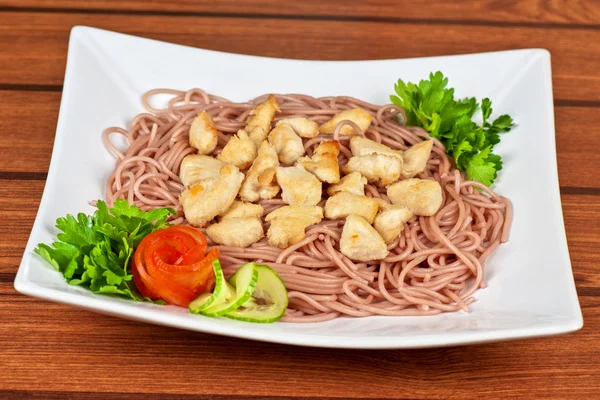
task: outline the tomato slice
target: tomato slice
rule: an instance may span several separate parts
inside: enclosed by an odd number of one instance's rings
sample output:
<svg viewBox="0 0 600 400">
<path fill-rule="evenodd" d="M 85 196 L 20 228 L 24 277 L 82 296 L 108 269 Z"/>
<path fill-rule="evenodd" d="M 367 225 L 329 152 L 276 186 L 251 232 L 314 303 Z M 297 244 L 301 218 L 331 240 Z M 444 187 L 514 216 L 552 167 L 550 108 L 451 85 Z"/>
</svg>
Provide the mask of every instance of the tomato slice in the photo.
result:
<svg viewBox="0 0 600 400">
<path fill-rule="evenodd" d="M 157 253 L 151 254 L 152 261 L 146 261 L 147 267 L 152 274 L 163 279 L 170 279 L 176 282 L 182 286 L 194 290 L 197 288 L 205 285 L 207 279 L 214 279 L 214 274 L 211 262 L 218 257 L 219 253 L 218 249 L 213 248 L 206 257 L 195 263 L 187 265 L 180 265 L 170 264 L 164 261 Z M 150 248 L 146 252 L 146 256 L 149 256 Z"/>
<path fill-rule="evenodd" d="M 211 262 L 219 256 L 219 249 L 213 248 L 206 256 L 207 238 L 196 228 L 181 226 L 173 226 L 147 235 L 141 242 L 134 255 L 132 270 L 133 280 L 141 294 L 153 299 L 162 299 L 168 303 L 185 307 L 201 293 L 211 290 L 216 282 Z"/>
<path fill-rule="evenodd" d="M 168 246 L 157 247 L 154 253 L 154 257 L 159 257 L 159 259 L 166 263 L 171 264 L 178 260 L 182 258 L 182 253 L 172 247 Z"/>
<path fill-rule="evenodd" d="M 193 237 L 197 244 L 202 244 L 203 242 L 206 247 L 207 241 L 207 240 L 203 233 L 199 230 L 195 228 L 190 226 L 185 226 L 179 225 L 177 226 L 173 226 L 169 228 L 168 229 L 173 232 L 178 232 L 185 233 Z"/>
<path fill-rule="evenodd" d="M 133 262 L 132 273 L 134 282 L 137 288 L 143 296 L 148 297 L 152 299 L 158 299 L 159 297 L 157 293 L 151 289 L 154 285 L 154 280 L 147 274 L 143 257 L 145 248 L 145 244 L 142 240 L 135 253 Z"/>
<path fill-rule="evenodd" d="M 201 260 L 205 257 L 206 245 L 201 243 L 193 247 L 187 252 L 183 254 L 175 261 L 174 265 L 186 265 L 190 264 L 195 263 Z"/>
</svg>

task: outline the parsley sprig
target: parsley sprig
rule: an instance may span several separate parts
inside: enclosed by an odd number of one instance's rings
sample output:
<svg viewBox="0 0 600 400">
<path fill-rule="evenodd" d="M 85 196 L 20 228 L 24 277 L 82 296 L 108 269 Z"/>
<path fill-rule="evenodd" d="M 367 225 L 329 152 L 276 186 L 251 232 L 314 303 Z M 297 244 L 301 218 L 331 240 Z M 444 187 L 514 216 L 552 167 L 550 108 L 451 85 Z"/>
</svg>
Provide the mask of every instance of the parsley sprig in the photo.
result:
<svg viewBox="0 0 600 400">
<path fill-rule="evenodd" d="M 109 209 L 104 201 L 97 201 L 97 211 L 91 216 L 81 213 L 76 216 L 70 215 L 56 219 L 56 226 L 62 233 L 57 234 L 57 240 L 50 246 L 41 242 L 34 251 L 62 273 L 66 280 L 71 284 L 85 287 L 96 293 L 121 295 L 134 300 L 146 300 L 136 290 L 129 267 L 134 250 L 143 238 L 151 232 L 167 227 L 167 218 L 176 212 L 172 209 L 162 208 L 144 212 L 134 205 L 129 205 L 127 201 L 120 199 L 115 201 L 113 208 Z"/>
<path fill-rule="evenodd" d="M 500 134 L 511 130 L 514 125 L 512 118 L 507 115 L 502 115 L 490 122 L 492 111 L 490 99 L 484 98 L 480 105 L 474 97 L 462 99 L 454 99 L 454 88 L 447 88 L 448 80 L 440 71 L 429 74 L 429 80 L 421 80 L 418 85 L 413 83 L 406 83 L 400 79 L 395 85 L 396 95 L 390 96 L 391 101 L 395 104 L 404 108 L 406 112 L 406 124 L 424 128 L 431 136 L 440 140 L 446 148 L 447 153 L 453 157 L 458 169 L 466 172 L 469 179 L 476 180 L 488 186 L 493 183 L 502 167 L 501 157 L 493 153 L 494 146 L 500 142 Z M 471 120 L 478 109 L 481 109 L 483 121 L 481 125 Z"/>
</svg>

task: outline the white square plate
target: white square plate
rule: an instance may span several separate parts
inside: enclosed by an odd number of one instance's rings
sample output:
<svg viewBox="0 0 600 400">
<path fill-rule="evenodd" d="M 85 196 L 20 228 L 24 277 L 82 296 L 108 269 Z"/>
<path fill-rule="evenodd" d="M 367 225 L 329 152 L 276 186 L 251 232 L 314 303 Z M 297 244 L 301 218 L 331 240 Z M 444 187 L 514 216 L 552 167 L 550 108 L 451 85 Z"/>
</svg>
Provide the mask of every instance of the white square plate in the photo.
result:
<svg viewBox="0 0 600 400">
<path fill-rule="evenodd" d="M 288 60 L 229 54 L 186 47 L 85 27 L 75 27 L 71 34 L 64 87 L 55 143 L 47 181 L 38 214 L 15 281 L 15 288 L 25 294 L 121 317 L 186 329 L 250 339 L 300 345 L 349 348 L 413 348 L 454 345 L 558 334 L 579 330 L 583 323 L 571 269 L 561 209 L 556 162 L 550 56 L 546 50 L 534 49 L 467 55 L 412 59 L 338 62 Z M 56 234 L 55 219 L 68 213 L 94 212 L 88 201 L 104 197 L 104 183 L 116 162 L 101 143 L 101 132 L 110 125 L 127 126 L 132 117 L 142 110 L 141 94 L 150 89 L 161 87 L 183 89 L 198 87 L 233 100 L 244 101 L 264 93 L 306 93 L 314 96 L 351 95 L 376 104 L 387 104 L 397 78 L 416 82 L 436 70 L 442 70 L 459 96 L 491 97 L 497 113 L 509 113 L 519 125 L 496 148 L 505 164 L 493 189 L 512 200 L 514 207 L 514 220 L 509 242 L 499 248 L 486 264 L 485 272 L 488 288 L 478 291 L 470 313 L 459 312 L 428 317 L 396 317 L 340 318 L 329 322 L 308 324 L 277 323 L 264 325 L 191 315 L 183 308 L 139 303 L 93 294 L 83 288 L 68 285 L 62 276 L 32 251 L 38 242 L 50 243 Z"/>
</svg>

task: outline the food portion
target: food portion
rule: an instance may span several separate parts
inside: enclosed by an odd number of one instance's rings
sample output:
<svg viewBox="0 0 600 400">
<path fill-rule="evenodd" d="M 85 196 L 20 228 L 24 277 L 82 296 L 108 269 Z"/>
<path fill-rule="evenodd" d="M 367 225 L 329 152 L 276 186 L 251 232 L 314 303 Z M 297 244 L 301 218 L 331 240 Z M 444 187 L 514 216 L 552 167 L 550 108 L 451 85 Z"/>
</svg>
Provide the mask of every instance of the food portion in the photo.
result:
<svg viewBox="0 0 600 400">
<path fill-rule="evenodd" d="M 285 249 L 303 240 L 306 236 L 305 232 L 307 227 L 319 223 L 323 218 L 323 208 L 316 206 L 296 205 L 281 207 L 273 211 L 266 216 L 265 221 L 270 223 L 267 235 L 269 245 L 277 248 Z"/>
<path fill-rule="evenodd" d="M 385 241 L 377 231 L 371 225 L 367 220 L 360 216 L 355 214 L 351 214 L 346 217 L 339 244 L 341 253 L 350 259 L 356 261 L 370 262 L 384 259 L 389 253 Z"/>
<path fill-rule="evenodd" d="M 297 135 L 292 127 L 287 124 L 278 124 L 268 135 L 268 141 L 275 149 L 280 163 L 285 166 L 292 166 L 300 157 L 304 156 L 305 152 L 304 146 L 301 137 Z"/>
<path fill-rule="evenodd" d="M 212 153 L 215 149 L 218 143 L 218 134 L 215 123 L 211 116 L 204 111 L 202 111 L 193 121 L 189 130 L 189 141 L 190 145 L 198 150 L 198 154 L 203 155 Z"/>
<path fill-rule="evenodd" d="M 501 157 L 492 153 L 494 146 L 500 142 L 500 134 L 510 131 L 514 125 L 512 118 L 507 115 L 501 115 L 489 123 L 492 112 L 490 99 L 484 98 L 480 105 L 474 97 L 459 99 L 455 98 L 453 89 L 447 87 L 448 80 L 440 71 L 430 74 L 429 80 L 422 80 L 418 84 L 406 83 L 400 78 L 395 85 L 395 95 L 389 96 L 392 103 L 402 108 L 404 113 L 400 115 L 403 124 L 423 128 L 431 138 L 438 139 L 446 152 L 454 158 L 454 167 L 465 172 L 468 179 L 480 182 L 487 186 L 493 183 L 502 167 Z M 481 126 L 473 120 L 473 115 L 481 109 L 482 119 Z"/>
<path fill-rule="evenodd" d="M 388 186 L 387 191 L 387 195 L 390 201 L 394 204 L 398 204 L 406 207 L 416 215 L 421 216 L 433 216 L 439 209 L 443 201 L 443 195 L 441 186 L 438 181 L 427 179 L 409 178 Z"/>
<path fill-rule="evenodd" d="M 223 164 L 215 176 L 194 182 L 183 191 L 179 197 L 179 202 L 184 211 L 187 221 L 192 225 L 199 227 L 204 226 L 218 216 L 226 212 L 233 203 L 238 193 L 245 176 L 235 165 L 229 164 Z"/>
<path fill-rule="evenodd" d="M 315 175 L 320 181 L 327 183 L 338 183 L 340 180 L 340 173 L 338 159 L 340 151 L 340 145 L 338 141 L 325 141 L 318 145 L 315 149 L 312 157 L 304 157 L 298 160 L 298 164 L 308 171 Z"/>
<path fill-rule="evenodd" d="M 65 232 L 53 246 L 40 245 L 36 251 L 61 271 L 69 281 L 87 286 L 97 293 L 112 293 L 188 307 L 192 313 L 255 322 L 319 322 L 343 316 L 359 317 L 373 315 L 428 315 L 468 309 L 475 291 L 485 285 L 482 274 L 486 259 L 496 247 L 507 240 L 512 212 L 510 202 L 488 188 L 502 164 L 491 152 L 501 133 L 510 129 L 513 121 L 505 115 L 489 123 L 491 104 L 487 98 L 482 101 L 483 125 L 470 121 L 478 105 L 474 99 L 455 100 L 443 76 L 436 74 L 418 85 L 397 83 L 393 104 L 378 106 L 350 97 L 315 98 L 305 95 L 265 95 L 245 103 L 234 103 L 196 89 L 185 92 L 153 90 L 143 98 L 148 109 L 155 112 L 137 115 L 128 131 L 111 127 L 104 132 L 104 141 L 117 158 L 117 166 L 107 182 L 106 204 L 113 206 L 113 217 L 101 200 L 95 217 L 68 218 L 56 225 Z M 120 269 L 104 268 L 99 279 L 96 266 L 87 270 L 96 253 L 67 233 L 73 224 L 92 227 L 94 244 L 117 260 Z M 175 96 L 162 111 L 148 107 L 149 96 L 166 92 Z M 126 135 L 130 147 L 124 154 L 109 142 L 112 134 Z M 126 206 L 128 210 L 123 227 L 118 221 Z M 106 218 L 118 228 L 104 228 Z"/>
<path fill-rule="evenodd" d="M 221 316 L 248 322 L 267 323 L 276 321 L 282 317 L 288 305 L 289 299 L 284 283 L 274 270 L 266 265 L 255 263 L 247 263 L 240 267 L 226 282 L 219 260 L 214 260 L 212 265 L 216 279 L 215 290 L 211 293 L 205 293 L 199 296 L 193 301 L 189 303 L 189 309 L 192 313 L 215 317 Z"/>
<path fill-rule="evenodd" d="M 87 288 L 95 293 L 119 295 L 136 300 L 142 300 L 144 295 L 137 290 L 133 280 L 131 265 L 135 249 L 145 237 L 166 227 L 166 222 L 170 215 L 175 214 L 175 210 L 163 208 L 145 212 L 121 199 L 116 199 L 110 209 L 102 200 L 96 202 L 97 210 L 92 216 L 80 213 L 76 216 L 70 215 L 56 219 L 56 228 L 62 232 L 57 235 L 57 240 L 51 245 L 40 243 L 34 251 L 62 273 L 69 284 Z"/>
<path fill-rule="evenodd" d="M 259 200 L 266 200 L 274 198 L 280 191 L 280 187 L 275 178 L 276 169 L 279 165 L 278 156 L 274 147 L 268 141 L 263 141 L 258 149 L 257 156 L 249 170 L 247 172 L 239 193 L 240 198 L 244 201 L 253 202 Z"/>
<path fill-rule="evenodd" d="M 187 226 L 172 226 L 165 229 L 158 230 L 144 237 L 136 249 L 132 264 L 132 275 L 136 286 L 142 295 L 153 300 L 162 300 L 169 304 L 187 307 L 190 302 L 201 294 L 213 290 L 215 278 L 210 264 L 219 256 L 219 250 L 213 247 L 206 255 L 207 241 L 205 236 L 194 228 Z"/>
<path fill-rule="evenodd" d="M 367 111 L 361 108 L 353 108 L 338 112 L 329 120 L 319 127 L 319 132 L 323 134 L 334 134 L 339 124 L 339 135 L 355 135 L 365 131 L 369 126 L 373 118 L 373 115 Z M 346 121 L 350 121 L 352 124 L 345 124 Z M 340 125 L 343 121 L 345 123 Z"/>
<path fill-rule="evenodd" d="M 301 165 L 287 167 L 278 167 L 276 170 L 276 179 L 282 189 L 281 198 L 284 203 L 292 205 L 316 205 L 321 201 L 322 195 L 322 184 L 315 175 L 305 170 Z"/>
</svg>

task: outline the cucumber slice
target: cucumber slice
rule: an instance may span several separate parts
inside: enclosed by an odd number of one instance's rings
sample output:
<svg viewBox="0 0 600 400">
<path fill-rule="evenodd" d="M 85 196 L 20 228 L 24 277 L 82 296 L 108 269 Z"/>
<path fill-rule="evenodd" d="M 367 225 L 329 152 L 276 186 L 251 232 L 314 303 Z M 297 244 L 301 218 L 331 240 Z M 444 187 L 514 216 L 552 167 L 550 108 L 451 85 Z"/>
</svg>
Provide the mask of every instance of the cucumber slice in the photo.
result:
<svg viewBox="0 0 600 400">
<path fill-rule="evenodd" d="M 238 269 L 231 277 L 228 283 L 223 286 L 223 301 L 215 302 L 210 306 L 199 313 L 210 317 L 220 316 L 229 313 L 248 301 L 254 291 L 258 277 L 258 272 L 255 267 L 255 263 L 247 263 Z"/>
<path fill-rule="evenodd" d="M 229 312 L 224 316 L 234 319 L 249 322 L 268 323 L 276 321 L 282 317 L 288 305 L 288 294 L 283 281 L 275 271 L 266 265 L 259 264 L 255 264 L 255 268 L 258 273 L 258 277 L 256 285 L 250 298 L 240 307 Z"/>
<path fill-rule="evenodd" d="M 218 259 L 213 259 L 212 265 L 215 276 L 215 287 L 212 293 L 203 293 L 187 305 L 190 311 L 191 312 L 197 314 L 215 304 L 223 303 L 226 293 L 225 288 L 226 283 L 220 263 Z"/>
</svg>

